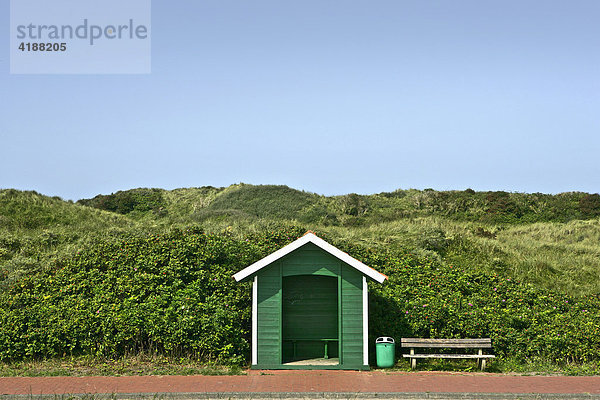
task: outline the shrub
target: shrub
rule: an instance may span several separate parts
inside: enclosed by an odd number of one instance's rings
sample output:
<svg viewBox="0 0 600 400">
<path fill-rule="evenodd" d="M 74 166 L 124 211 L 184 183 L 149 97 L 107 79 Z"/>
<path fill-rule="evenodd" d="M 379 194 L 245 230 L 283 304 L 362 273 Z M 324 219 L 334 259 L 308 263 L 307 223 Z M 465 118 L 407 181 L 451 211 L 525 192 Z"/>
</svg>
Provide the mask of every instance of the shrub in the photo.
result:
<svg viewBox="0 0 600 400">
<path fill-rule="evenodd" d="M 592 218 L 600 216 L 600 194 L 584 194 L 579 201 L 579 208 L 583 216 L 588 218 Z"/>
<path fill-rule="evenodd" d="M 153 211 L 158 214 L 162 214 L 166 205 L 161 189 L 151 189 L 142 188 L 125 191 L 119 191 L 110 195 L 98 195 L 91 199 L 81 199 L 77 203 L 88 206 L 114 212 L 121 214 L 128 214 L 135 211 L 143 213 L 144 212 Z"/>
</svg>

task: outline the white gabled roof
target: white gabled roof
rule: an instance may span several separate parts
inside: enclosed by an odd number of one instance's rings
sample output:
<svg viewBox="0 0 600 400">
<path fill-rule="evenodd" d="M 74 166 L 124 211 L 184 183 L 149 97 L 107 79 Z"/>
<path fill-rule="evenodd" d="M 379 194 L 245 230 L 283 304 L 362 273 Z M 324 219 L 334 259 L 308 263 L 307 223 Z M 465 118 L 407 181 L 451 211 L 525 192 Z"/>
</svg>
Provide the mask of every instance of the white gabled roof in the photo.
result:
<svg viewBox="0 0 600 400">
<path fill-rule="evenodd" d="M 303 236 L 289 244 L 233 275 L 233 278 L 238 282 L 254 274 L 261 269 L 288 254 L 306 244 L 310 242 L 349 265 L 355 268 L 363 274 L 380 283 L 381 283 L 388 277 L 380 273 L 333 246 L 317 236 L 313 232 L 308 232 Z"/>
</svg>

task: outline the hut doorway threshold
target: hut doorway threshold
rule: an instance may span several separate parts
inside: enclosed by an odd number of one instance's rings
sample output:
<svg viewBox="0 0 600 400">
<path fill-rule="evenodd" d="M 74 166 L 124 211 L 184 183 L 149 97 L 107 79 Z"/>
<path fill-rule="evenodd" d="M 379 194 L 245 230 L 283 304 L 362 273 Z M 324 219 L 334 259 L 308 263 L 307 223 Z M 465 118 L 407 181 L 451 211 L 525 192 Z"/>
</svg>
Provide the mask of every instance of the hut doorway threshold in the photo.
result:
<svg viewBox="0 0 600 400">
<path fill-rule="evenodd" d="M 295 361 L 289 362 L 282 364 L 285 366 L 328 366 L 339 365 L 339 358 L 314 358 L 312 359 L 306 359 Z"/>
</svg>

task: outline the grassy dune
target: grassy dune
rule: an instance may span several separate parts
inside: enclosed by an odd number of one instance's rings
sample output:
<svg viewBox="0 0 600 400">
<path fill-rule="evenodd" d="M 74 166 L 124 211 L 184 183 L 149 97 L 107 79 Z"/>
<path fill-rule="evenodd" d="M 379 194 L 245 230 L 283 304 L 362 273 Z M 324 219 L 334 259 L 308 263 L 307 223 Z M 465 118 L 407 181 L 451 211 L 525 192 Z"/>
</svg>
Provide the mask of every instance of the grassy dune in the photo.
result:
<svg viewBox="0 0 600 400">
<path fill-rule="evenodd" d="M 236 184 L 225 188 L 205 187 L 179 189 L 168 191 L 160 189 L 137 189 L 98 196 L 73 203 L 31 192 L 0 190 L 0 271 L 7 279 L 14 280 L 27 273 L 44 268 L 63 255 L 72 254 L 93 241 L 108 237 L 136 236 L 150 232 L 165 232 L 176 227 L 200 226 L 209 233 L 227 232 L 240 235 L 282 227 L 298 226 L 327 233 L 333 237 L 377 248 L 390 247 L 409 251 L 421 256 L 487 273 L 501 272 L 537 286 L 573 295 L 600 294 L 600 195 L 575 192 L 555 195 L 496 192 L 405 190 L 369 195 L 323 196 L 282 186 Z"/>
<path fill-rule="evenodd" d="M 89 245 L 99 238 L 129 234 L 137 230 L 139 225 L 136 221 L 121 215 L 64 201 L 59 198 L 51 198 L 35 192 L 26 192 L 10 190 L 0 190 L 0 277 L 4 277 L 0 285 L 10 283 L 32 273 L 47 268 L 57 259 L 73 254 Z"/>
</svg>

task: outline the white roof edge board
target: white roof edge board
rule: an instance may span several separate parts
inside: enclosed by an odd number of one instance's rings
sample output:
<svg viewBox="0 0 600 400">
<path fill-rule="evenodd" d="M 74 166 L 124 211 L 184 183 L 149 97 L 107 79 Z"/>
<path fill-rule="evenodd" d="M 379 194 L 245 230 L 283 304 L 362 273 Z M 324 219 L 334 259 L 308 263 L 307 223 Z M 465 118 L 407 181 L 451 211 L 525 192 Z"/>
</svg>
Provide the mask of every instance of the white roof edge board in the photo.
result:
<svg viewBox="0 0 600 400">
<path fill-rule="evenodd" d="M 233 275 L 233 278 L 238 282 L 257 272 L 261 269 L 295 250 L 309 242 L 313 243 L 325 251 L 348 264 L 375 281 L 382 283 L 387 277 L 359 261 L 328 243 L 311 232 L 309 232 L 300 238 L 278 250 L 266 257 L 258 261 Z"/>
</svg>

